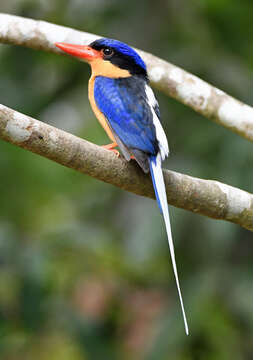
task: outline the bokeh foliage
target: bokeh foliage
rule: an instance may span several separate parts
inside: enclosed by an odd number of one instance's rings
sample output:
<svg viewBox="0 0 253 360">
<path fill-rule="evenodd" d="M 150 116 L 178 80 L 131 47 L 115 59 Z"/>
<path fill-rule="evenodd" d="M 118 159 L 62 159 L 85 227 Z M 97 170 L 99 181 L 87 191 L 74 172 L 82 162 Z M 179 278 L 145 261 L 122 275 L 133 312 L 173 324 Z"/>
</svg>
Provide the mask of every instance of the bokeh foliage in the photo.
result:
<svg viewBox="0 0 253 360">
<path fill-rule="evenodd" d="M 82 175 L 1 141 L 0 152 L 0 357 L 5 360 L 37 359 L 42 360 L 118 359 L 223 360 L 253 359 L 253 250 L 252 233 L 232 224 L 212 220 L 177 209 L 171 208 L 173 230 L 182 289 L 190 326 L 190 338 L 185 336 L 163 223 L 155 202 L 125 192 Z M 113 0 L 57 0 L 1 0 L 0 11 L 44 20 L 119 39 L 167 59 L 240 99 L 252 105 L 253 73 L 253 52 L 252 1 L 220 0 L 119 1 Z M 87 99 L 89 67 L 72 59 L 13 46 L 0 45 L 0 103 L 100 144 L 107 143 L 107 138 L 91 111 Z M 245 140 L 198 115 L 188 108 L 161 94 L 157 94 L 172 154 L 166 164 L 171 169 L 198 177 L 215 179 L 253 192 L 252 172 L 253 145 Z"/>
</svg>

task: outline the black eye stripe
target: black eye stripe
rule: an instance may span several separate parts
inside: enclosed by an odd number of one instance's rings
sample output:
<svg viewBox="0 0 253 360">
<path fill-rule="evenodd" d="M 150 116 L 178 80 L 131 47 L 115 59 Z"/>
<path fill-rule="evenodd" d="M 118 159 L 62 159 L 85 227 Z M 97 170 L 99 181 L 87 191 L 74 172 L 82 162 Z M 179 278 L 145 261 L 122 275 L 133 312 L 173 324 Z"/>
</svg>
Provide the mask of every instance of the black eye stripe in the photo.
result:
<svg viewBox="0 0 253 360">
<path fill-rule="evenodd" d="M 132 75 L 136 75 L 141 76 L 148 80 L 146 69 L 141 66 L 135 62 L 134 58 L 130 56 L 125 53 L 120 52 L 119 50 L 113 47 L 109 46 L 107 46 L 96 41 L 96 42 L 91 43 L 90 46 L 94 49 L 98 51 L 101 51 L 104 60 L 109 61 L 114 65 L 122 69 L 124 69 L 128 70 L 131 74 Z"/>
</svg>

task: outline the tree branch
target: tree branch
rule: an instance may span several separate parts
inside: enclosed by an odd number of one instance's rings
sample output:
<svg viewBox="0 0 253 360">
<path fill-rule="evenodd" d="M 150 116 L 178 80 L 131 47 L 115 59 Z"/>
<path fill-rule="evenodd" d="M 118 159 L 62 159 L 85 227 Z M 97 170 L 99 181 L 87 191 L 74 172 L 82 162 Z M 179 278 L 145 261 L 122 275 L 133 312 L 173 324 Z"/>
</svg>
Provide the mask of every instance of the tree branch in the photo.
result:
<svg viewBox="0 0 253 360">
<path fill-rule="evenodd" d="M 148 53 L 138 50 L 141 55 L 147 64 L 149 76 L 153 85 L 168 95 L 189 106 L 201 114 L 253 142 L 253 108 L 237 100 L 205 82 L 193 75 L 163 60 Z M 79 31 L 42 21 L 38 21 L 0 13 L 0 42 L 25 46 L 55 53 L 61 53 L 54 45 L 55 42 L 67 42 L 83 44 L 87 44 L 100 37 L 96 35 Z"/>
<path fill-rule="evenodd" d="M 128 162 L 121 158 L 117 158 L 114 154 L 96 145 L 15 111 L 0 104 L 0 138 L 75 170 L 139 195 L 155 198 L 150 176 L 144 174 L 134 161 Z M 253 195 L 239 189 L 214 181 L 195 178 L 171 171 L 165 170 L 164 173 L 168 199 L 169 204 L 210 217 L 233 222 L 253 231 Z"/>
</svg>

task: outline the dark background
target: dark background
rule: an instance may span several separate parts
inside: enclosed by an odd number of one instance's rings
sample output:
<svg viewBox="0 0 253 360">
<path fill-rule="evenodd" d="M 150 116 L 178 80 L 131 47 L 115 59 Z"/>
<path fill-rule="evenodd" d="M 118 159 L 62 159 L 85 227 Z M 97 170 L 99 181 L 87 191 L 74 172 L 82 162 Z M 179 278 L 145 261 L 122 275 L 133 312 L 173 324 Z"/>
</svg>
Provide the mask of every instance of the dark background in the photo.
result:
<svg viewBox="0 0 253 360">
<path fill-rule="evenodd" d="M 0 142 L 0 356 L 2 360 L 56 360 L 105 359 L 186 360 L 253 359 L 253 248 L 252 233 L 232 224 L 213 220 L 171 207 L 171 218 L 182 290 L 190 328 L 190 337 L 185 336 L 180 308 L 162 219 L 154 201 L 133 195 L 59 165 L 7 143 Z M 1 0 L 0 11 L 47 21 L 118 39 L 159 56 L 189 71 L 252 106 L 253 74 L 253 28 L 252 24 L 253 4 L 252 0 L 172 0 L 168 1 L 66 0 Z M 108 139 L 90 109 L 87 99 L 88 66 L 73 59 L 15 46 L 0 45 L 0 103 L 75 134 L 98 144 L 106 144 Z M 160 105 L 163 122 L 170 144 L 171 156 L 165 165 L 170 169 L 206 179 L 215 179 L 253 193 L 252 144 L 194 112 L 176 101 L 156 92 Z"/>
</svg>

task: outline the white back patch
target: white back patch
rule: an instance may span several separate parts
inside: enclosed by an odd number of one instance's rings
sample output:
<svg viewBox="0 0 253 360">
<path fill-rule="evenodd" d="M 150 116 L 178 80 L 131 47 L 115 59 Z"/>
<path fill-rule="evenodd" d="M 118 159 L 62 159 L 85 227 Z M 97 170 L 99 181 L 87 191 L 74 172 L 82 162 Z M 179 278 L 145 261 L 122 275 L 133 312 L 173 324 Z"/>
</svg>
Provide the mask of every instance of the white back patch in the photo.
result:
<svg viewBox="0 0 253 360">
<path fill-rule="evenodd" d="M 163 161 L 168 155 L 169 153 L 168 143 L 166 135 L 163 129 L 159 119 L 154 110 L 157 105 L 158 107 L 158 103 L 150 86 L 146 84 L 145 89 L 146 94 L 148 101 L 148 103 L 151 109 L 153 117 L 153 122 L 155 127 L 156 133 L 156 137 L 158 141 L 160 153 Z"/>
</svg>

